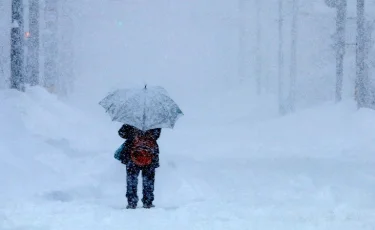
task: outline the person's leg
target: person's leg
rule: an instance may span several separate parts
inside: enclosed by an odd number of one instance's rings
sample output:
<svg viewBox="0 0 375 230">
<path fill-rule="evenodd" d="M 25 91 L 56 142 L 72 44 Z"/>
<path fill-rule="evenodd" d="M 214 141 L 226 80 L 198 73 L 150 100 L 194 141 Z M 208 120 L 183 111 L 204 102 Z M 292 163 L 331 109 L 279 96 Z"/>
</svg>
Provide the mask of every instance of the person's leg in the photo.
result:
<svg viewBox="0 0 375 230">
<path fill-rule="evenodd" d="M 138 181 L 138 176 L 140 171 L 139 167 L 129 164 L 127 166 L 127 190 L 126 195 L 128 202 L 128 208 L 136 208 L 138 201 L 137 191 Z"/>
<path fill-rule="evenodd" d="M 142 200 L 144 207 L 149 208 L 153 206 L 152 203 L 154 200 L 154 192 L 155 172 L 155 168 L 153 167 L 149 167 L 142 169 L 143 191 L 143 196 Z"/>
</svg>

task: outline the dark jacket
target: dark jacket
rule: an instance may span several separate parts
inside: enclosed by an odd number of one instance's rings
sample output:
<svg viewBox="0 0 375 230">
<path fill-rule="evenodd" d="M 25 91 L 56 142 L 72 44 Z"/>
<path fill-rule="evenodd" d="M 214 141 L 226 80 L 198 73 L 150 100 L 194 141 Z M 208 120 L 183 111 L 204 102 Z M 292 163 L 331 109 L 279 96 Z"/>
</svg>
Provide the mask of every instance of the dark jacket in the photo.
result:
<svg viewBox="0 0 375 230">
<path fill-rule="evenodd" d="M 125 142 L 125 146 L 121 154 L 120 158 L 122 163 L 127 165 L 130 161 L 130 150 L 131 146 L 130 146 L 134 138 L 137 133 L 142 133 L 145 135 L 150 135 L 153 139 L 158 140 L 159 136 L 160 138 L 161 129 L 159 128 L 148 130 L 145 132 L 138 129 L 130 125 L 126 124 L 125 124 L 119 129 L 118 133 L 120 137 L 126 139 Z M 151 165 L 151 167 L 155 168 L 159 167 L 159 146 L 157 145 L 156 146 L 155 156 Z"/>
</svg>

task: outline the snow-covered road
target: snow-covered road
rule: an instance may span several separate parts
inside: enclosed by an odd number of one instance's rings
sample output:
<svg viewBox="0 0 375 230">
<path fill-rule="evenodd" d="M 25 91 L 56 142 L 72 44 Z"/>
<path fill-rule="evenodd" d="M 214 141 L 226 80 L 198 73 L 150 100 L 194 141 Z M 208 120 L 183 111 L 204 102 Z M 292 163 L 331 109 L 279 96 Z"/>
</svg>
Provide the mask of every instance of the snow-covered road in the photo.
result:
<svg viewBox="0 0 375 230">
<path fill-rule="evenodd" d="M 375 224 L 375 215 L 373 206 L 374 194 L 370 192 L 375 186 L 374 170 L 369 163 L 361 162 L 349 162 L 333 160 L 305 159 L 255 159 L 215 160 L 208 162 L 198 162 L 182 158 L 176 159 L 170 158 L 169 166 L 160 169 L 157 176 L 156 197 L 157 208 L 150 210 L 139 209 L 135 210 L 125 210 L 124 185 L 108 182 L 98 187 L 94 186 L 77 188 L 75 192 L 85 193 L 80 196 L 72 191 L 55 191 L 30 200 L 18 203 L 10 202 L 1 205 L 2 229 L 54 230 L 67 229 L 75 230 L 88 229 L 92 230 L 113 229 L 197 229 L 335 229 L 372 229 Z"/>
<path fill-rule="evenodd" d="M 161 165 L 156 174 L 155 209 L 126 210 L 125 187 L 125 171 L 123 166 L 113 158 L 113 150 L 121 142 L 116 133 L 118 127 L 101 115 L 89 117 L 86 113 L 62 102 L 40 89 L 32 89 L 25 95 L 9 91 L 2 92 L 0 96 L 7 113 L 1 118 L 0 145 L 2 153 L 0 178 L 2 182 L 0 204 L 0 230 L 63 230 L 170 229 L 237 229 L 304 229 L 371 230 L 375 225 L 375 176 L 374 161 L 371 155 L 372 145 L 365 145 L 373 140 L 372 111 L 357 112 L 349 107 L 331 110 L 326 107 L 280 119 L 254 124 L 249 129 L 242 120 L 243 127 L 233 124 L 222 127 L 211 125 L 200 129 L 187 118 L 177 130 L 164 132 L 161 141 Z M 356 138 L 349 138 L 346 128 L 358 134 Z M 334 133 L 335 129 L 344 125 L 341 131 Z M 303 132 L 307 128 L 316 134 Z M 347 145 L 337 145 L 338 139 Z M 295 143 L 292 147 L 289 142 L 294 138 Z M 325 133 L 324 141 L 318 136 Z M 354 131 L 361 128 L 363 133 Z M 289 127 L 285 133 L 283 126 Z M 26 145 L 14 145 L 22 142 Z M 313 152 L 308 146 L 314 146 Z"/>
</svg>

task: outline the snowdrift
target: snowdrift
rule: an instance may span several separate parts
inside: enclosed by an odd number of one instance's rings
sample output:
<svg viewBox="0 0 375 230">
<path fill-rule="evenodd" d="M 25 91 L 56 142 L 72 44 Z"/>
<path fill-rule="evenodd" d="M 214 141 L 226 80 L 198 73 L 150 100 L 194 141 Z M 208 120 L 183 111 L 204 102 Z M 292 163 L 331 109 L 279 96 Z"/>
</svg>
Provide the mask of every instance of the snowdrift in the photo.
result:
<svg viewBox="0 0 375 230">
<path fill-rule="evenodd" d="M 80 201 L 98 203 L 103 202 L 110 206 L 120 206 L 125 203 L 125 167 L 113 158 L 114 151 L 123 141 L 117 134 L 117 130 L 122 124 L 114 124 L 98 105 L 99 110 L 102 114 L 83 113 L 79 108 L 67 105 L 64 101 L 51 94 L 39 87 L 27 88 L 25 94 L 14 90 L 8 90 L 0 91 L 1 110 L 0 117 L 0 151 L 2 155 L 0 162 L 0 180 L 2 184 L 1 196 L 2 204 L 28 199 L 34 199 L 64 202 Z M 174 200 L 165 195 L 165 202 L 176 205 L 181 201 L 186 203 L 186 200 L 195 199 L 195 193 L 191 193 L 197 185 L 189 187 L 189 184 L 199 183 L 200 179 L 191 178 L 188 182 L 177 174 L 171 175 L 167 168 L 172 169 L 176 167 L 167 157 L 160 160 L 166 170 L 160 170 L 159 174 L 166 179 L 165 183 L 160 182 L 161 189 L 157 196 L 163 200 L 163 194 L 169 190 L 178 191 Z M 199 189 L 195 192 L 202 194 Z"/>
<path fill-rule="evenodd" d="M 350 100 L 337 104 L 331 102 L 301 110 L 282 116 L 278 115 L 276 100 L 272 97 L 264 99 L 254 97 L 248 101 L 236 104 L 231 102 L 241 101 L 240 95 L 236 95 L 229 99 L 223 94 L 222 105 L 208 106 L 204 109 L 199 110 L 200 114 L 189 118 L 189 109 L 186 116 L 179 123 L 177 135 L 167 137 L 179 139 L 163 146 L 175 154 L 189 155 L 197 159 L 209 159 L 213 157 L 262 158 L 287 157 L 310 158 L 331 158 L 342 157 L 346 159 L 361 159 L 369 161 L 375 161 L 375 131 L 375 111 L 370 109 L 357 109 L 355 102 Z M 178 145 L 184 141 L 189 148 L 178 149 Z M 196 110 L 193 115 L 197 114 Z"/>
<path fill-rule="evenodd" d="M 173 130 L 164 130 L 160 139 L 161 157 L 161 166 L 157 171 L 155 210 L 125 210 L 125 168 L 113 158 L 113 152 L 122 141 L 116 134 L 120 124 L 112 123 L 101 109 L 83 110 L 51 95 L 41 88 L 33 87 L 22 93 L 12 90 L 0 91 L 0 151 L 2 155 L 0 159 L 0 229 L 51 229 L 92 230 L 133 228 L 142 229 L 265 229 L 281 228 L 322 229 L 370 229 L 374 226 L 373 209 L 374 196 L 371 192 L 375 187 L 374 154 L 375 127 L 374 110 L 357 110 L 353 102 L 345 102 L 338 105 L 329 103 L 282 117 L 277 116 L 272 97 L 264 100 L 255 98 L 249 106 L 241 100 L 242 94 L 223 95 L 219 103 L 194 108 L 193 104 L 184 106 L 185 116 Z M 148 222 L 142 222 L 147 214 Z"/>
<path fill-rule="evenodd" d="M 32 87 L 24 93 L 13 90 L 6 90 L 0 91 L 0 103 L 1 107 L 0 118 L 0 151 L 2 156 L 0 160 L 0 179 L 2 188 L 0 199 L 7 199 L 11 197 L 17 199 L 26 198 L 45 191 L 53 191 L 70 184 L 79 183 L 76 176 L 83 171 L 82 158 L 95 157 L 101 151 L 100 146 L 105 141 L 105 135 L 99 135 L 100 126 L 96 126 L 91 120 L 78 110 L 68 106 L 55 96 L 38 87 Z M 86 135 L 91 133 L 98 133 L 98 135 Z"/>
</svg>

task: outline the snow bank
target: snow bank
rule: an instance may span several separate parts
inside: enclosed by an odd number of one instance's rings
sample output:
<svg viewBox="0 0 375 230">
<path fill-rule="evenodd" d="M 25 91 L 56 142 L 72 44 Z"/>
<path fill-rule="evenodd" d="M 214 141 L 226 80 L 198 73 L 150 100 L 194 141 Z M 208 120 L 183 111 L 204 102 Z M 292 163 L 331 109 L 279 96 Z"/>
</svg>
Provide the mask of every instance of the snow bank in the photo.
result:
<svg viewBox="0 0 375 230">
<path fill-rule="evenodd" d="M 36 199 L 65 202 L 81 201 L 103 203 L 116 206 L 120 199 L 121 204 L 125 204 L 125 167 L 113 157 L 114 150 L 120 145 L 123 140 L 117 136 L 117 131 L 121 124 L 113 123 L 101 108 L 97 104 L 98 114 L 93 114 L 88 111 L 84 113 L 78 108 L 65 103 L 60 99 L 39 87 L 27 88 L 26 93 L 10 90 L 0 91 L 1 110 L 0 117 L 0 151 L 2 155 L 0 162 L 0 180 L 5 189 L 0 190 L 1 198 L 4 202 L 8 199 L 7 203 L 24 199 Z M 172 162 L 166 156 L 162 160 L 163 167 L 158 174 L 165 178 L 158 183 L 161 187 L 158 196 L 168 203 L 185 203 L 195 199 L 197 193 L 202 197 L 203 190 L 189 186 L 200 179 L 188 179 L 181 177 Z M 171 189 L 176 191 L 175 199 L 171 199 L 170 196 L 163 198 L 163 194 Z"/>
<path fill-rule="evenodd" d="M 1 198 L 15 198 L 28 197 L 45 191 L 49 191 L 63 187 L 67 184 L 74 184 L 75 179 L 74 175 L 80 173 L 84 169 L 80 161 L 86 157 L 96 157 L 100 151 L 107 137 L 105 133 L 99 134 L 100 126 L 96 124 L 77 109 L 69 107 L 55 96 L 38 87 L 32 87 L 24 93 L 13 90 L 6 90 L 0 91 L 1 110 L 0 115 L 0 151 L 2 155 L 0 162 L 0 180 L 5 189 L 1 189 Z M 86 135 L 89 133 L 96 133 L 99 135 Z"/>
<path fill-rule="evenodd" d="M 279 116 L 276 110 L 277 106 L 274 100 L 264 100 L 266 101 L 244 103 L 239 106 L 246 107 L 227 111 L 224 102 L 221 108 L 228 115 L 223 118 L 223 114 L 213 113 L 213 117 L 206 117 L 208 126 L 204 125 L 204 120 L 198 125 L 188 123 L 182 119 L 177 133 L 178 143 L 186 142 L 189 146 L 188 150 L 177 151 L 178 146 L 172 146 L 166 144 L 165 148 L 173 148 L 172 153 L 193 156 L 197 159 L 216 157 L 237 157 L 241 158 L 256 157 L 268 158 L 277 157 L 335 157 L 358 158 L 370 160 L 375 160 L 374 156 L 375 148 L 373 144 L 375 140 L 375 118 L 375 111 L 367 109 L 357 109 L 354 101 L 346 101 L 339 104 L 329 103 L 303 110 L 284 116 Z M 216 114 L 221 118 L 216 120 Z M 230 117 L 230 113 L 235 114 Z"/>
<path fill-rule="evenodd" d="M 0 180 L 5 189 L 1 189 L 2 198 L 12 195 L 16 196 L 27 195 L 41 188 L 48 180 L 48 184 L 55 184 L 52 182 L 56 179 L 58 172 L 45 161 L 45 156 L 62 156 L 56 150 L 50 146 L 40 137 L 31 128 L 36 125 L 35 120 L 44 120 L 48 122 L 50 118 L 48 113 L 44 115 L 41 105 L 30 98 L 26 95 L 16 91 L 10 90 L 0 91 L 1 110 L 0 117 L 0 150 L 2 157 L 0 161 L 1 167 Z M 25 188 L 24 192 L 18 188 Z M 37 115 L 38 119 L 34 119 Z M 42 127 L 49 127 L 44 125 Z"/>
<path fill-rule="evenodd" d="M 82 111 L 77 103 L 73 106 L 37 87 L 28 89 L 25 93 L 9 90 L 1 91 L 0 136 L 0 179 L 2 188 L 0 192 L 0 229 L 73 229 L 121 229 L 125 226 L 141 229 L 290 229 L 298 227 L 302 229 L 370 229 L 374 226 L 373 207 L 374 196 L 371 192 L 375 187 L 373 163 L 374 110 L 357 110 L 353 102 L 346 102 L 336 105 L 329 103 L 282 117 L 277 116 L 274 98 L 261 99 L 254 96 L 248 100 L 243 99 L 245 93 L 229 92 L 216 98 L 210 106 L 194 107 L 192 103 L 185 106 L 185 117 L 181 119 L 174 130 L 163 130 L 160 140 L 161 156 L 161 166 L 157 171 L 155 193 L 157 209 L 151 210 L 125 210 L 125 171 L 123 166 L 113 158 L 113 151 L 122 141 L 116 134 L 120 124 L 113 123 L 99 106 L 94 108 L 95 101 Z M 148 222 L 142 221 L 147 216 Z"/>
</svg>

